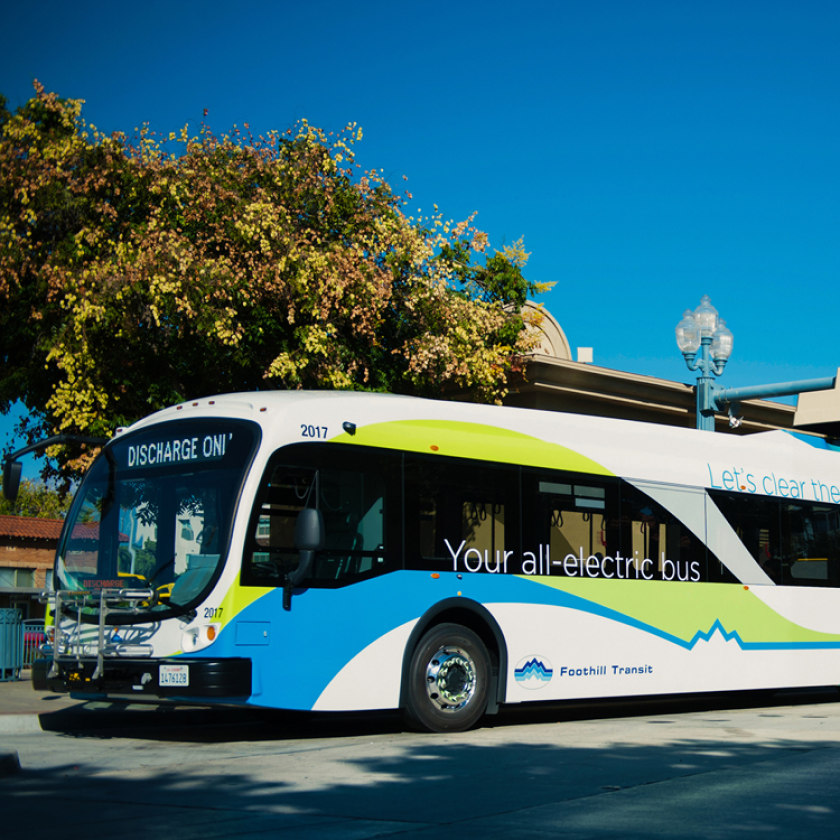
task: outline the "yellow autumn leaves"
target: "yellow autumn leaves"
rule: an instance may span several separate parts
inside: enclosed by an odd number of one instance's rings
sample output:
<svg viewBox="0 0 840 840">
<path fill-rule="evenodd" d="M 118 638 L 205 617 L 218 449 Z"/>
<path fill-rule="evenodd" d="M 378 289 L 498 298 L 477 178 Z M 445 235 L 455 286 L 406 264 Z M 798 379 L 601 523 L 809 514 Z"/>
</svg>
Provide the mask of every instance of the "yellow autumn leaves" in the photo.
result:
<svg viewBox="0 0 840 840">
<path fill-rule="evenodd" d="M 353 150 L 363 133 L 353 122 L 332 136 L 302 120 L 295 129 L 255 136 L 237 129 L 219 138 L 204 127 L 194 135 L 186 127 L 157 138 L 146 125 L 130 136 L 119 132 L 106 136 L 84 125 L 80 100 L 64 101 L 36 86 L 36 96 L 7 121 L 0 137 L 0 342 L 11 367 L 0 376 L 0 401 L 20 399 L 42 414 L 45 427 L 104 433 L 174 401 L 223 391 L 262 388 L 363 388 L 442 396 L 454 391 L 497 402 L 505 393 L 510 365 L 535 341 L 522 322 L 520 302 L 541 289 L 521 276 L 527 257 L 521 242 L 488 256 L 488 238 L 468 220 L 455 224 L 437 212 L 430 219 L 412 218 L 379 171 L 359 171 Z M 492 279 L 501 265 L 505 283 Z"/>
</svg>

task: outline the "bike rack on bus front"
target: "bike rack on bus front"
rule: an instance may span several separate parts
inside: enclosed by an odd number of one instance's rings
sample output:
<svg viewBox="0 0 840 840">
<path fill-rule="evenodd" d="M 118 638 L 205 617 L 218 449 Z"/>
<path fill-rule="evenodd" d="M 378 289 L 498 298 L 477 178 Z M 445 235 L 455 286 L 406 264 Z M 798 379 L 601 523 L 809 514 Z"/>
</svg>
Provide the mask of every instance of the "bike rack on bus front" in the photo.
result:
<svg viewBox="0 0 840 840">
<path fill-rule="evenodd" d="M 155 596 L 154 590 L 128 589 L 102 589 L 95 596 L 85 591 L 61 590 L 43 592 L 40 600 L 50 605 L 54 618 L 52 649 L 52 663 L 47 678 L 59 677 L 59 663 L 74 660 L 80 668 L 83 659 L 94 656 L 94 645 L 82 638 L 82 612 L 85 608 L 98 607 L 98 633 L 95 651 L 97 665 L 90 680 L 95 681 L 101 677 L 104 671 L 104 662 L 106 654 L 113 657 L 126 656 L 151 657 L 153 650 L 151 645 L 114 643 L 106 644 L 105 639 L 106 618 L 114 614 L 133 615 L 140 611 L 141 602 L 150 603 Z M 71 616 L 74 610 L 77 618 L 71 631 L 65 631 L 61 626 L 62 617 Z"/>
</svg>

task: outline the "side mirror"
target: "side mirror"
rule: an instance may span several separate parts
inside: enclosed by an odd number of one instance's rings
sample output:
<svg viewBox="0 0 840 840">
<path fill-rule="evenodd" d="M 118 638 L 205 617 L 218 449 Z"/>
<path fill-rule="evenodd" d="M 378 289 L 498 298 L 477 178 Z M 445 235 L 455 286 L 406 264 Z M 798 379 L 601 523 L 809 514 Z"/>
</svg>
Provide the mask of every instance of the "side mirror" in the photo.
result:
<svg viewBox="0 0 840 840">
<path fill-rule="evenodd" d="M 322 549 L 325 541 L 325 528 L 321 511 L 311 508 L 305 508 L 299 512 L 295 525 L 294 538 L 294 545 L 300 551 L 314 552 Z"/>
<path fill-rule="evenodd" d="M 4 463 L 3 472 L 3 494 L 9 501 L 14 501 L 18 494 L 22 471 L 22 465 L 18 459 L 33 452 L 37 452 L 53 445 L 71 442 L 99 446 L 104 446 L 109 442 L 107 438 L 94 437 L 66 434 L 60 434 L 42 440 L 11 453 Z"/>
<path fill-rule="evenodd" d="M 291 609 L 291 598 L 293 589 L 301 582 L 310 575 L 314 559 L 315 553 L 324 547 L 325 539 L 325 529 L 322 515 L 320 511 L 312 508 L 305 508 L 299 512 L 295 525 L 294 543 L 299 552 L 299 565 L 295 570 L 287 575 L 284 588 L 283 607 L 287 611 Z"/>
<path fill-rule="evenodd" d="M 16 460 L 8 459 L 4 462 L 2 486 L 4 496 L 10 501 L 15 501 L 17 497 L 21 480 L 22 468 L 22 464 Z"/>
</svg>

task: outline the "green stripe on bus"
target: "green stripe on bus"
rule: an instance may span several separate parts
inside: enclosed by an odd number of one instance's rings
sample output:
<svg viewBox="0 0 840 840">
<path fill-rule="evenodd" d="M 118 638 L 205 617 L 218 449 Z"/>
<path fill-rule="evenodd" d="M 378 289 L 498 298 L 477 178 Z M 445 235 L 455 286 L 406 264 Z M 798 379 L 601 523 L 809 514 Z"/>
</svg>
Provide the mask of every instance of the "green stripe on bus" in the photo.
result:
<svg viewBox="0 0 840 840">
<path fill-rule="evenodd" d="M 488 425 L 455 421 L 431 420 L 407 420 L 376 423 L 359 427 L 353 436 L 345 433 L 333 438 L 335 442 L 511 464 L 588 473 L 595 475 L 614 475 L 609 470 L 591 459 L 567 447 L 547 442 L 529 435 Z"/>
<path fill-rule="evenodd" d="M 790 642 L 839 642 L 840 635 L 810 630 L 781 616 L 744 586 L 728 584 L 681 583 L 657 581 L 623 581 L 541 577 L 531 580 L 574 595 L 688 642 L 698 634 L 708 632 L 716 620 L 729 632 L 736 632 L 743 643 Z"/>
</svg>

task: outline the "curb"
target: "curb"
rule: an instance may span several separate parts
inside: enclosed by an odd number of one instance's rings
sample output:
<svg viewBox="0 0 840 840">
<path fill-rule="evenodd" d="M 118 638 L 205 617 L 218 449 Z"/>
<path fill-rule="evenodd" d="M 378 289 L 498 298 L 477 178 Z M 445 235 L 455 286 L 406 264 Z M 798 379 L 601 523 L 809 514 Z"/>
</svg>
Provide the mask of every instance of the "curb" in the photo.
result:
<svg viewBox="0 0 840 840">
<path fill-rule="evenodd" d="M 35 714 L 4 714 L 0 716 L 0 734 L 17 734 L 42 731 L 39 715 Z M 0 752 L 0 756 L 4 755 Z"/>
<path fill-rule="evenodd" d="M 0 778 L 10 776 L 20 772 L 21 768 L 17 751 L 13 752 L 0 752 Z"/>
</svg>

